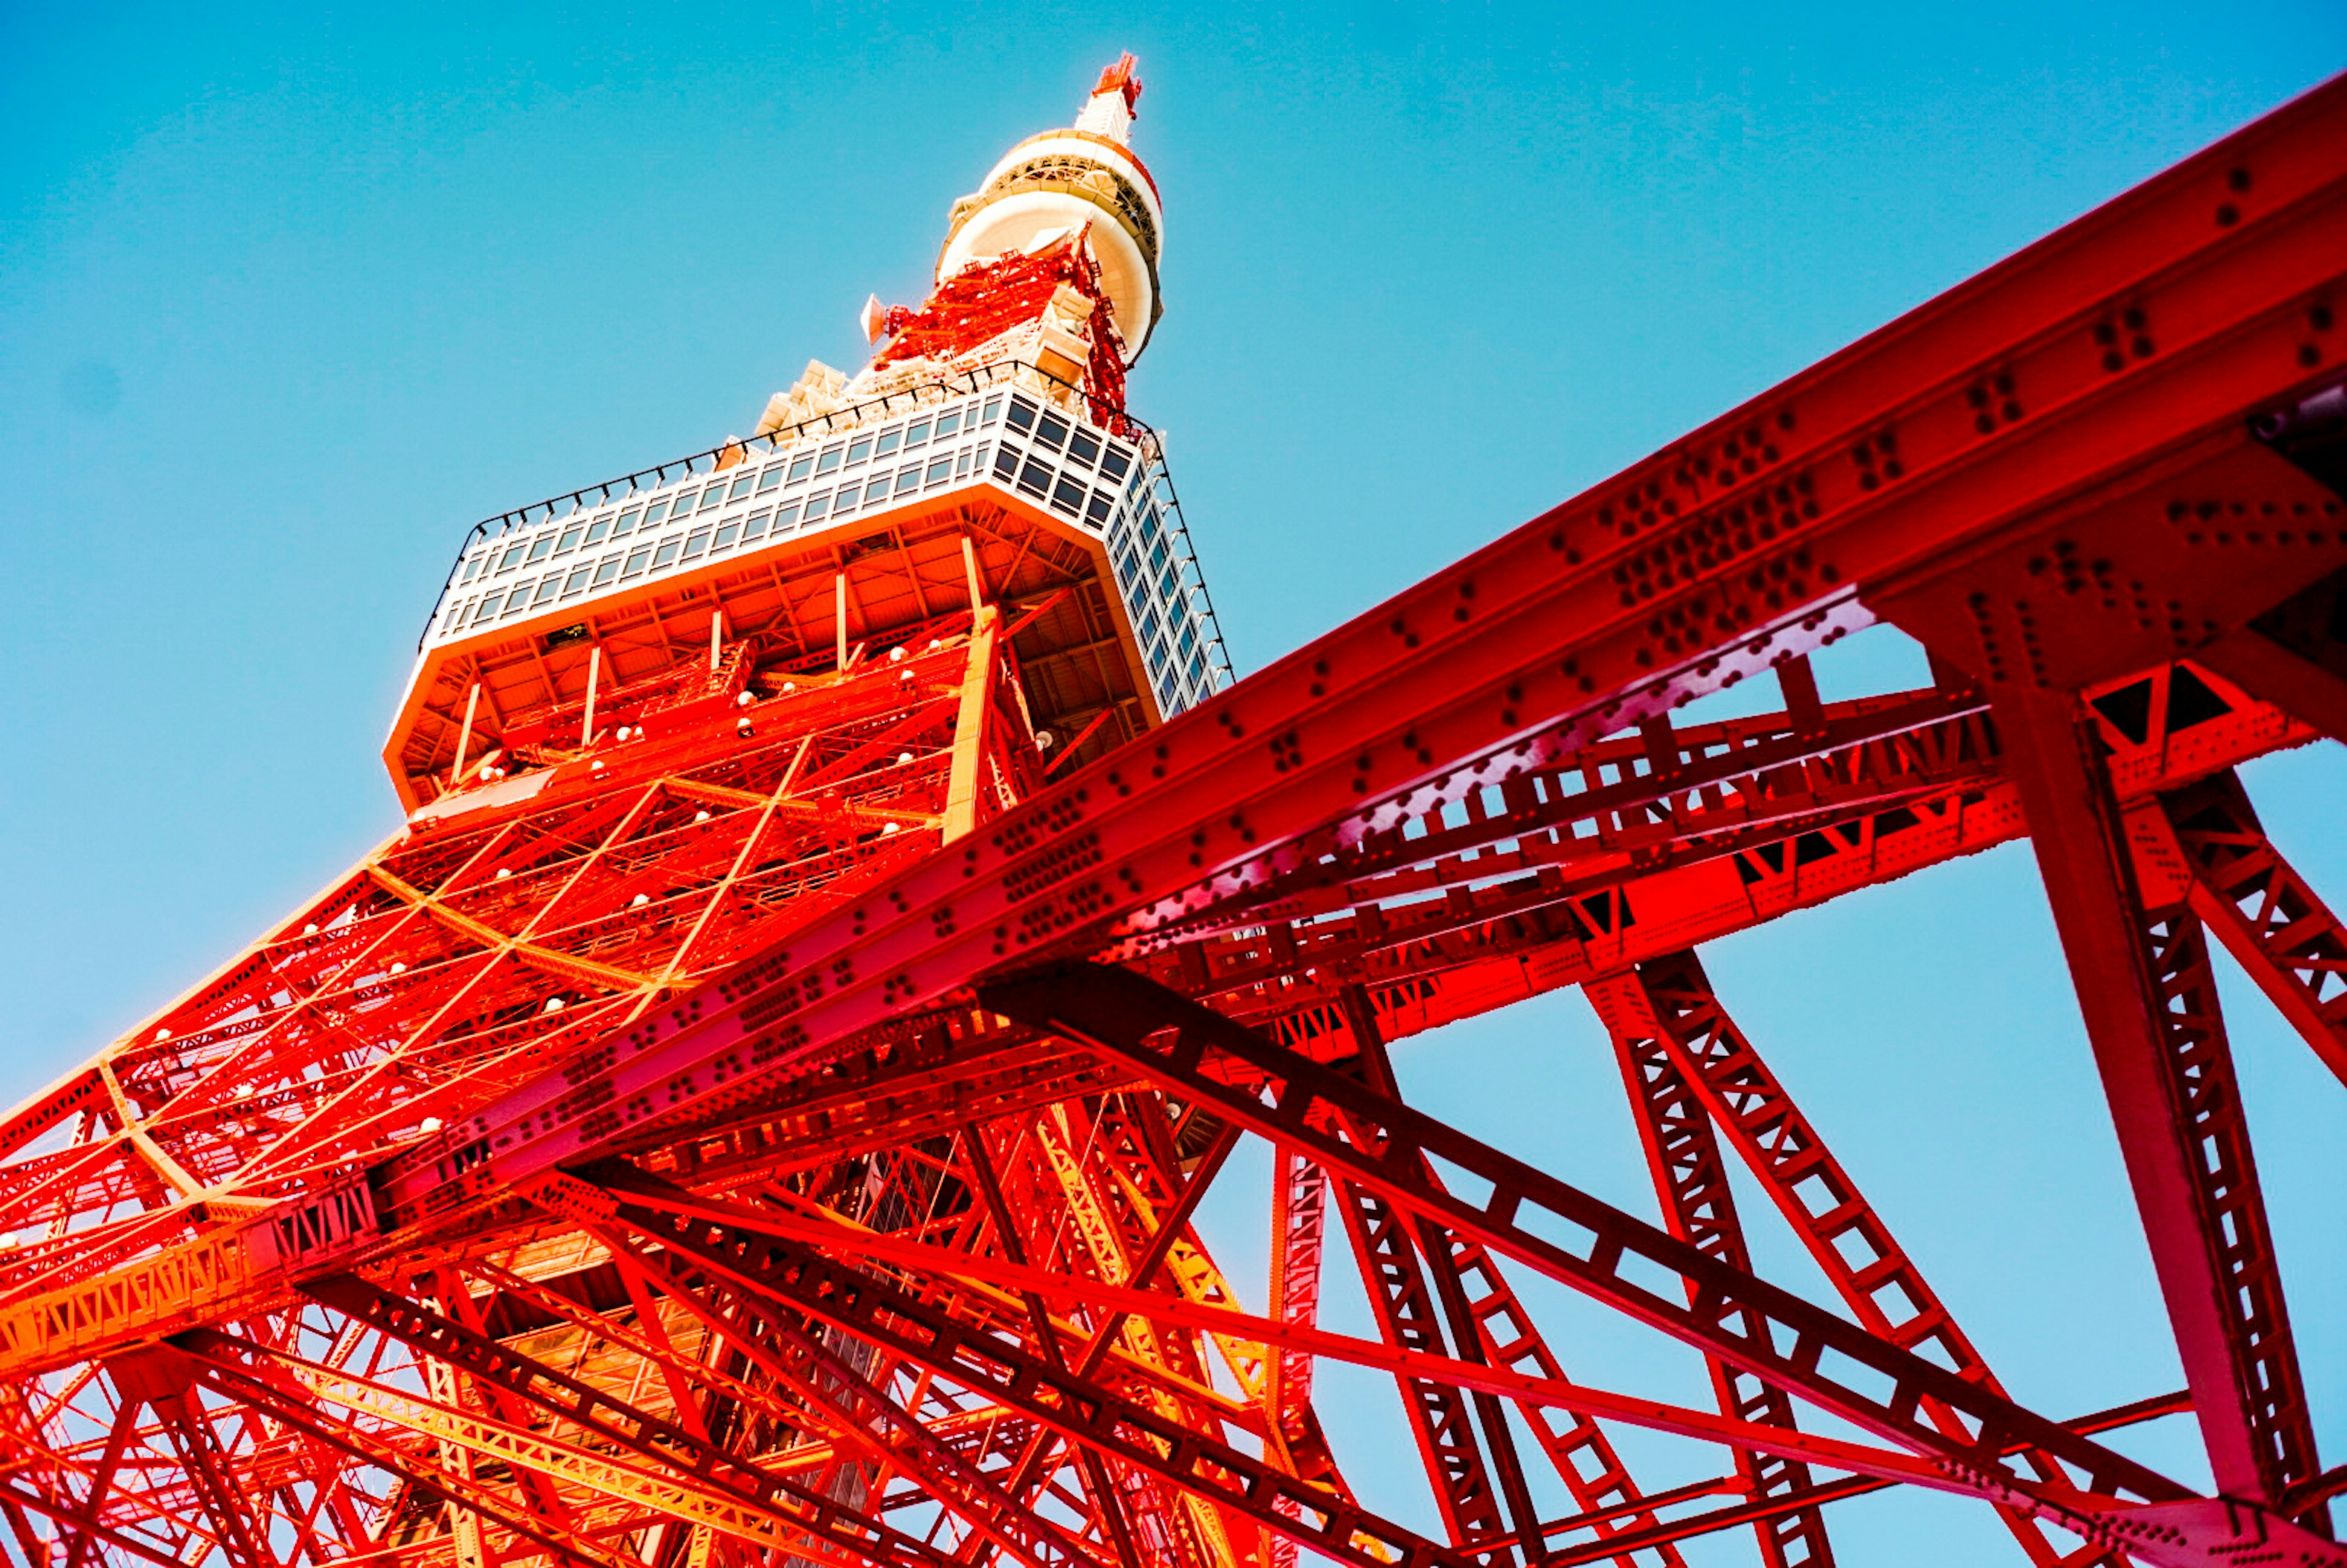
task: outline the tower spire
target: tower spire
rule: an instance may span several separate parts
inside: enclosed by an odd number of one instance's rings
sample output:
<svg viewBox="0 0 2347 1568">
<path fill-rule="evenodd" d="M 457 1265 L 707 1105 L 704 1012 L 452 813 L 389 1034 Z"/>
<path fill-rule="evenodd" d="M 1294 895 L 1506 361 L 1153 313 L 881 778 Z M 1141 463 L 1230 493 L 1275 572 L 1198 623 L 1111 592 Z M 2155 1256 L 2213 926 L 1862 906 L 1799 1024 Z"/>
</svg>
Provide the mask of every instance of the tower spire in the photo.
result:
<svg viewBox="0 0 2347 1568">
<path fill-rule="evenodd" d="M 1128 51 L 1104 69 L 1074 128 L 1083 133 L 1103 137 L 1122 146 L 1129 146 L 1131 127 L 1137 115 L 1136 104 L 1143 87 L 1134 73 L 1138 60 Z"/>
<path fill-rule="evenodd" d="M 1126 52 L 1105 69 L 1073 125 L 1028 137 L 998 161 L 976 191 L 955 203 L 936 271 L 937 282 L 943 286 L 975 264 L 995 262 L 1015 251 L 1032 256 L 1070 235 L 1089 254 L 1123 365 L 1139 358 L 1162 312 L 1158 280 L 1164 216 L 1153 178 L 1129 144 L 1135 106 L 1142 90 L 1134 56 Z"/>
</svg>

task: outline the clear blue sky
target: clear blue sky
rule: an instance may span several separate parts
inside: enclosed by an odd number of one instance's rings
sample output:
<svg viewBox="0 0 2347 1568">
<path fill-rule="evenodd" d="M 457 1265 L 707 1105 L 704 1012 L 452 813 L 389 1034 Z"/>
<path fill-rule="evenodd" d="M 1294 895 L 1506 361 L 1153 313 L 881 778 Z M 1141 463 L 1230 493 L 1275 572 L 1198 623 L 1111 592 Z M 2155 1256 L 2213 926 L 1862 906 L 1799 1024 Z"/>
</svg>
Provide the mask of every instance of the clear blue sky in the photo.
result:
<svg viewBox="0 0 2347 1568">
<path fill-rule="evenodd" d="M 2347 12 L 2333 0 L 2227 5 L 1759 7 L 738 5 L 609 6 L 11 5 L 0 9 L 0 654 L 15 679 L 0 711 L 0 1101 L 83 1060 L 395 826 L 376 749 L 441 569 L 472 519 L 743 431 L 810 355 L 852 364 L 863 298 L 918 299 L 948 205 L 1017 137 L 1061 122 L 1121 46 L 1143 58 L 1139 141 L 1168 206 L 1164 326 L 1133 381 L 1137 410 L 1170 433 L 1174 467 L 1240 668 L 1261 664 L 2347 65 Z M 2020 1398 L 2060 1415 L 2168 1389 L 2179 1382 L 2030 860 L 2018 845 L 1718 946 L 1714 976 Z M 1408 1046 L 1401 1069 L 1427 1106 L 1627 1205 L 1651 1205 L 1601 1033 L 1571 995 Z M 2333 1463 L 2347 1445 L 2347 1235 L 2333 1205 L 2347 1097 L 2238 982 L 2228 997 L 2307 1366 Z M 1834 1511 L 1845 1564 L 2017 1562 L 1983 1509 L 1881 1496 Z M 2250 780 L 2283 845 L 2347 900 L 2342 760 L 2329 748 L 2257 766 Z M 1423 1524 L 1431 1512 L 1385 1484 L 1415 1467 L 1389 1388 L 1331 1374 L 1326 1394 L 1357 1483 Z M 1586 1378 L 1704 1401 L 1694 1361 L 1564 1303 L 1560 1352 Z M 1829 695 L 1914 675 L 1919 662 L 1886 631 L 1858 640 L 1825 671 Z M 1266 1200 L 1233 1173 L 1209 1217 L 1242 1279 Z M 1636 1440 L 1656 1481 L 1698 1473 L 1672 1443 Z M 2194 1476 L 2172 1422 L 2129 1443 Z M 1330 1307 L 1340 1327 L 1367 1322 L 1340 1259 Z M 1797 1286 L 1808 1276 L 1773 1234 L 1763 1256 Z M 1747 1561 L 1745 1536 L 1691 1558 Z"/>
</svg>

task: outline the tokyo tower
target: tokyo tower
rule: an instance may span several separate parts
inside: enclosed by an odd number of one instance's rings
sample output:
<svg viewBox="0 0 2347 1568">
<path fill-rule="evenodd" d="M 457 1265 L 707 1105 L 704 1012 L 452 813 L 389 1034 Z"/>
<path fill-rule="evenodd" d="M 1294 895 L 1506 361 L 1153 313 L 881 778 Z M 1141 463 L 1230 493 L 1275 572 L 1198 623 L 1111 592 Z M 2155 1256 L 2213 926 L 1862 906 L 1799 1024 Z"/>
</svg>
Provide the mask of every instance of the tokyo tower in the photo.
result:
<svg viewBox="0 0 2347 1568">
<path fill-rule="evenodd" d="M 2263 831 L 2237 766 L 2347 728 L 2347 80 L 2333 81 L 1245 681 L 1234 677 L 1158 437 L 1128 406 L 1126 375 L 1158 326 L 1164 210 L 1132 138 L 1142 85 L 1129 55 L 1104 72 L 1071 125 L 1020 142 L 952 210 L 927 301 L 864 310 L 872 357 L 851 374 L 813 363 L 743 436 L 477 524 L 432 608 L 383 754 L 406 819 L 356 867 L 0 1125 L 0 1548 L 24 1567 L 1281 1568 L 1312 1558 L 1371 1568 L 1660 1568 L 1699 1538 L 1774 1568 L 1831 1564 L 1834 1503 L 1897 1486 L 1973 1499 L 2030 1564 L 2347 1564 L 2329 1512 L 2347 1470 L 2324 1466 L 2210 965 L 2213 938 L 2347 1088 L 2347 929 Z M 2187 1380 L 2106 1411 L 2044 1413 L 1997 1376 L 1929 1277 L 1932 1239 L 1896 1235 L 1706 975 L 1703 943 L 2026 835 L 2045 883 L 2112 1123 Z M 1389 1048 L 1446 1023 L 1576 987 L 1605 1026 L 1653 1195 L 1632 1214 L 1406 1104 Z M 1627 1390 L 1542 1307 L 1561 1286 L 1676 1342 L 1706 1397 Z M 1250 1139 L 1270 1154 L 1268 1290 L 1251 1299 L 1213 1254 L 1198 1206 Z M 1927 647 L 1931 685 L 1826 702 L 1808 656 L 1878 622 Z M 1341 1430 L 1315 1407 L 1315 1371 L 1332 1362 L 1394 1380 L 1393 1430 Z M 2191 1420 L 2214 1484 L 2196 1491 L 2105 1436 L 2164 1415 Z M 1760 1276 L 1747 1225 L 1784 1227 L 1822 1283 L 1798 1290 Z M 1348 1476 L 1371 1449 L 1419 1457 L 1424 1491 L 1389 1498 Z M 1357 1270 L 1374 1334 L 1322 1323 L 1328 1269 Z M 1694 1469 L 1634 1476 L 1622 1433 L 1686 1438 Z M 1774 690 L 1758 716 L 1710 721 L 1680 709 L 1748 679 Z"/>
</svg>

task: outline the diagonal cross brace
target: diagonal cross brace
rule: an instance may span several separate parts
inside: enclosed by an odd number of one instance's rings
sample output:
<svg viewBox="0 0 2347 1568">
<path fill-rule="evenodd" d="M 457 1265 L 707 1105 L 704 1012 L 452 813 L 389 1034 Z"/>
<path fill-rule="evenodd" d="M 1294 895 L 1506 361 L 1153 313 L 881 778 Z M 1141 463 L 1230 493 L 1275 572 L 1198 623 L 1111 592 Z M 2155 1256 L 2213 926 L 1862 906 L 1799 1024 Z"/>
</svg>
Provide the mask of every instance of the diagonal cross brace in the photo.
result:
<svg viewBox="0 0 2347 1568">
<path fill-rule="evenodd" d="M 1202 1099 L 1220 1114 L 1318 1158 L 1330 1171 L 1378 1190 L 1411 1211 L 1454 1228 L 1756 1375 L 1795 1389 L 1833 1412 L 1971 1475 L 1981 1492 L 2084 1522 L 2078 1509 L 2097 1507 L 2008 1471 L 2002 1455 L 2015 1440 L 2059 1458 L 2086 1475 L 2087 1491 L 2157 1501 L 2186 1501 L 2192 1494 L 2174 1481 L 1858 1328 L 1839 1317 L 1705 1255 L 1645 1223 L 1131 973 L 1101 966 L 1070 965 L 979 988 L 983 1006 L 1083 1041 L 1132 1066 L 1174 1092 Z M 1414 1173 L 1430 1155 L 1491 1186 L 1481 1205 L 1434 1189 Z M 1950 1440 L 1919 1414 L 1927 1397 L 1962 1411 L 1979 1430 L 1971 1444 Z M 1626 1277 L 1625 1264 L 1674 1276 L 1696 1294 L 1693 1307 Z M 1380 1132 L 1376 1150 L 1345 1141 L 1315 1125 L 1326 1112 Z M 1562 1245 L 1527 1229 L 1516 1217 L 1527 1210 L 1582 1233 L 1578 1247 Z M 1741 1336 L 1727 1326 L 1741 1314 L 1772 1330 L 1767 1340 Z M 1870 1396 L 1842 1378 L 1868 1375 L 1890 1385 L 1888 1395 Z M 1270 1091 L 1238 1085 L 1267 1077 Z M 1829 1356 L 1849 1370 L 1826 1373 Z"/>
</svg>

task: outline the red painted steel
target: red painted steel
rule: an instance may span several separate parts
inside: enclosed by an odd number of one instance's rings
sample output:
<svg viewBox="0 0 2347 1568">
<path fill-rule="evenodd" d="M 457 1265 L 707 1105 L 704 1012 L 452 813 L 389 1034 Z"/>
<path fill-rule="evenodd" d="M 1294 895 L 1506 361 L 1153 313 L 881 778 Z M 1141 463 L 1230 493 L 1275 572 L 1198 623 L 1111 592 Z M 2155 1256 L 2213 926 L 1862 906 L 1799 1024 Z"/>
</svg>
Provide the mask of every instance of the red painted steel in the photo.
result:
<svg viewBox="0 0 2347 1568">
<path fill-rule="evenodd" d="M 1748 1274 L 1752 1266 L 1710 1115 L 1663 1038 L 1664 1026 L 1640 977 L 1635 971 L 1585 988 L 1612 1037 L 1655 1187 L 1671 1235 Z M 1762 1561 L 1774 1568 L 1831 1563 L 1833 1558 L 1821 1512 L 1814 1507 L 1794 1507 L 1754 1522 Z M 1787 1392 L 1715 1357 L 1706 1358 L 1722 1414 L 1783 1427 L 1797 1425 Z M 1809 1491 L 1816 1482 L 1806 1463 L 1747 1449 L 1736 1455 L 1738 1466 L 1755 1496 L 1781 1500 Z M 1748 1321 L 1737 1327 L 1749 1338 L 1758 1328 Z"/>
<path fill-rule="evenodd" d="M 1624 1052 L 1657 1049 L 1674 1074 L 1700 1104 L 1700 1115 L 1731 1144 L 1796 1234 L 1854 1319 L 1884 1342 L 1926 1355 L 1981 1388 L 2002 1395 L 2001 1385 L 1938 1296 L 1717 998 L 1695 954 L 1685 952 L 1645 963 L 1602 995 L 1594 995 Z M 2053 1563 L 2064 1556 L 2025 1517 L 2008 1510 L 2006 1520 L 2032 1561 Z M 1965 1417 L 1925 1397 L 1926 1417 L 1952 1437 L 1965 1433 Z M 2024 1453 L 2036 1480 L 2058 1482 L 2061 1473 L 2049 1459 Z M 1733 1262 L 1740 1249 L 1721 1245 L 1716 1254 Z"/>
<path fill-rule="evenodd" d="M 968 568 L 948 597 L 906 551 L 902 603 L 846 645 L 846 601 L 882 565 L 774 585 L 774 630 L 648 621 L 604 685 L 487 717 L 494 743 L 379 850 L 188 995 L 0 1125 L 0 1541 L 24 1563 L 755 1565 L 1128 1565 L 1670 1562 L 1680 1539 L 1755 1525 L 1764 1563 L 1827 1563 L 1821 1509 L 1879 1485 L 1931 1486 L 2003 1510 L 2036 1559 L 2343 1564 L 2208 961 L 2205 921 L 2336 1071 L 2347 939 L 2265 837 L 2230 768 L 2343 727 L 2336 608 L 2347 548 L 2334 415 L 2347 266 L 2347 84 L 2332 83 L 1154 731 L 1119 696 L 1102 567 L 1076 545 L 1003 515 L 958 515 L 931 553 Z M 2095 1438 L 2178 1399 L 2064 1423 L 2010 1399 L 1701 978 L 1697 944 L 2025 834 L 2036 845 L 2218 1484 L 2205 1498 Z M 1576 983 L 1601 1004 L 1621 1054 L 1666 1223 L 1651 1225 L 1400 1104 L 1382 1043 Z M 1569 1379 L 1525 1282 L 1571 1289 L 1676 1337 L 1712 1369 L 1717 1411 Z M 979 347 L 988 331 L 1101 293 L 1081 243 L 967 272 L 896 323 L 888 364 Z M 1310 1395 L 1328 1359 L 1396 1378 L 1423 1440 L 1425 1498 L 1358 1496 Z M 1250 1313 L 1195 1218 L 1248 1138 L 1277 1151 L 1272 1297 Z M 1923 641 L 1935 687 L 1824 704 L 1804 655 L 1877 620 Z M 1743 1156 L 1840 1298 L 1831 1310 L 1758 1277 L 1725 1184 L 1723 1142 Z M 1376 1338 L 1331 1332 L 1316 1311 L 1329 1190 L 1370 1288 Z M 1641 1491 L 1607 1435 L 1624 1423 L 1709 1444 L 1717 1462 Z M 1686 703 L 1773 671 L 1784 712 L 1705 723 Z M 1120 421 L 1122 347 L 1096 333 L 1084 397 Z M 1049 688 L 1077 742 L 1051 757 L 1032 733 Z M 835 605 L 841 646 L 815 647 L 796 610 Z M 1529 1434 L 1575 1512 L 1539 1517 L 1559 1488 L 1519 1456 Z"/>
<path fill-rule="evenodd" d="M 2162 798 L 2165 814 L 2192 875 L 2188 897 L 2194 912 L 2220 936 L 2228 949 L 2342 1082 L 2347 1082 L 2347 929 L 2267 838 L 2239 782 L 2229 772 Z"/>
</svg>

